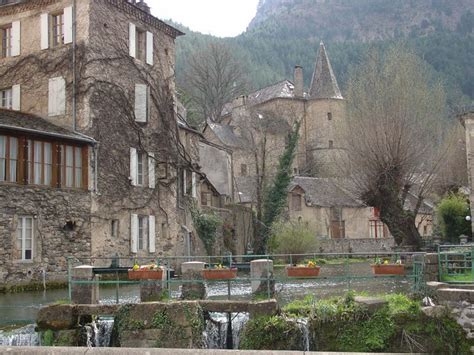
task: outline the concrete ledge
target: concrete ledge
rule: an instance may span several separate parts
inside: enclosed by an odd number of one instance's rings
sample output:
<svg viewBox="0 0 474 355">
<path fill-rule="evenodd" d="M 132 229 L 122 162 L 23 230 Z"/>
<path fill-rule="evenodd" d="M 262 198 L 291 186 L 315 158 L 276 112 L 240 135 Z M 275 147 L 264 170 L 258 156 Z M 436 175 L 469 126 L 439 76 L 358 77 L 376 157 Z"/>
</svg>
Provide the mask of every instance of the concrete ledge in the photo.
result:
<svg viewBox="0 0 474 355">
<path fill-rule="evenodd" d="M 16 355 L 24 354 L 47 355 L 74 355 L 78 354 L 83 355 L 87 354 L 114 355 L 166 355 L 170 354 L 177 355 L 205 355 L 222 354 L 257 355 L 263 354 L 268 355 L 314 355 L 312 354 L 328 355 L 349 354 L 340 352 L 315 352 L 293 351 L 272 351 L 264 350 L 260 351 L 250 350 L 224 350 L 202 349 L 183 349 L 135 348 L 108 348 L 52 347 L 0 347 L 0 353 Z M 350 354 L 369 355 L 368 353 L 350 353 Z M 382 353 L 369 353 L 373 354 L 381 354 Z"/>
<path fill-rule="evenodd" d="M 467 301 L 465 302 L 474 303 L 474 289 L 464 289 L 446 288 L 442 288 L 437 290 L 437 294 L 439 301 L 458 302 Z"/>
</svg>

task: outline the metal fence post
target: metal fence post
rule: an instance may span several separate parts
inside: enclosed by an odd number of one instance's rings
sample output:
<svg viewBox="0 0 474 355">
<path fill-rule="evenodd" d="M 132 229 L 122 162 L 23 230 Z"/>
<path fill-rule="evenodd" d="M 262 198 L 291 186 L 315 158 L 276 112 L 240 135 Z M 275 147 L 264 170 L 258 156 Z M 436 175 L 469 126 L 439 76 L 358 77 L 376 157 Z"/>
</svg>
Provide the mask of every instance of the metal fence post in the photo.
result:
<svg viewBox="0 0 474 355">
<path fill-rule="evenodd" d="M 72 257 L 67 257 L 68 273 L 68 294 L 70 304 L 72 301 L 72 287 L 71 283 L 72 279 L 71 272 L 71 263 Z"/>
</svg>

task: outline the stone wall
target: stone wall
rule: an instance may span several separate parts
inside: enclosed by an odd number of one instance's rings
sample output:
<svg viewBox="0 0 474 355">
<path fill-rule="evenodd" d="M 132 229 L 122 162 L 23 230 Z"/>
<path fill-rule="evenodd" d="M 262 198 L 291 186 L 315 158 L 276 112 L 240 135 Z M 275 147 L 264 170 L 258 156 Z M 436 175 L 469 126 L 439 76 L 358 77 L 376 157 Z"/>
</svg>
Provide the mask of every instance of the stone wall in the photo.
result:
<svg viewBox="0 0 474 355">
<path fill-rule="evenodd" d="M 85 191 L 56 189 L 48 188 L 21 187 L 2 185 L 0 189 L 0 281 L 6 283 L 24 283 L 32 281 L 42 281 L 43 269 L 46 273 L 46 281 L 57 280 L 66 280 L 67 256 L 73 256 L 79 258 L 86 258 L 90 256 L 91 246 L 91 225 L 90 216 L 91 200 L 90 193 Z M 22 260 L 16 245 L 18 217 L 33 217 L 34 238 L 33 243 L 33 260 Z M 67 221 L 72 221 L 74 228 L 70 231 L 66 231 L 64 227 Z"/>
<path fill-rule="evenodd" d="M 320 252 L 329 253 L 367 253 L 386 252 L 390 252 L 394 249 L 395 243 L 393 238 L 386 238 L 382 239 L 323 239 L 319 240 L 320 246 Z"/>
</svg>

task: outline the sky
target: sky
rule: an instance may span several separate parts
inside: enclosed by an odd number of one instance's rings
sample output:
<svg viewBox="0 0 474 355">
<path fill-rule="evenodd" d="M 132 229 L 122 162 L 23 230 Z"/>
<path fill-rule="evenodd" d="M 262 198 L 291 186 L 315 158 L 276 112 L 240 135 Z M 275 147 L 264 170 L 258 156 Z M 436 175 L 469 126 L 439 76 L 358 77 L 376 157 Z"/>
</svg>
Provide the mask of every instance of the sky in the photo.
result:
<svg viewBox="0 0 474 355">
<path fill-rule="evenodd" d="M 194 31 L 221 37 L 233 37 L 245 31 L 251 19 L 255 16 L 258 0 L 146 0 L 147 4 L 151 7 L 152 14 L 160 19 L 164 20 L 171 19 L 188 27 Z"/>
</svg>

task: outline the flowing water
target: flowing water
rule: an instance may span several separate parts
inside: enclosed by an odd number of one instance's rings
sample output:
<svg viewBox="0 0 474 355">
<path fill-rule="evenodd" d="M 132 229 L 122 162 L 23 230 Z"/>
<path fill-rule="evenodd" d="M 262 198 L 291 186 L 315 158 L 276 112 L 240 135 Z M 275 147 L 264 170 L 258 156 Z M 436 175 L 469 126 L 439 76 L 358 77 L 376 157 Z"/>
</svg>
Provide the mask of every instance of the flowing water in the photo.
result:
<svg viewBox="0 0 474 355">
<path fill-rule="evenodd" d="M 40 339 L 38 333 L 35 332 L 35 324 L 31 324 L 26 326 L 8 331 L 6 330 L 0 330 L 0 346 L 40 346 Z"/>
<path fill-rule="evenodd" d="M 209 312 L 210 319 L 207 320 L 205 330 L 203 334 L 205 346 L 209 349 L 238 349 L 240 341 L 240 335 L 243 328 L 249 317 L 247 313 L 231 313 L 230 315 L 232 330 L 232 343 L 229 347 L 227 343 L 228 337 L 228 313 Z"/>
</svg>

